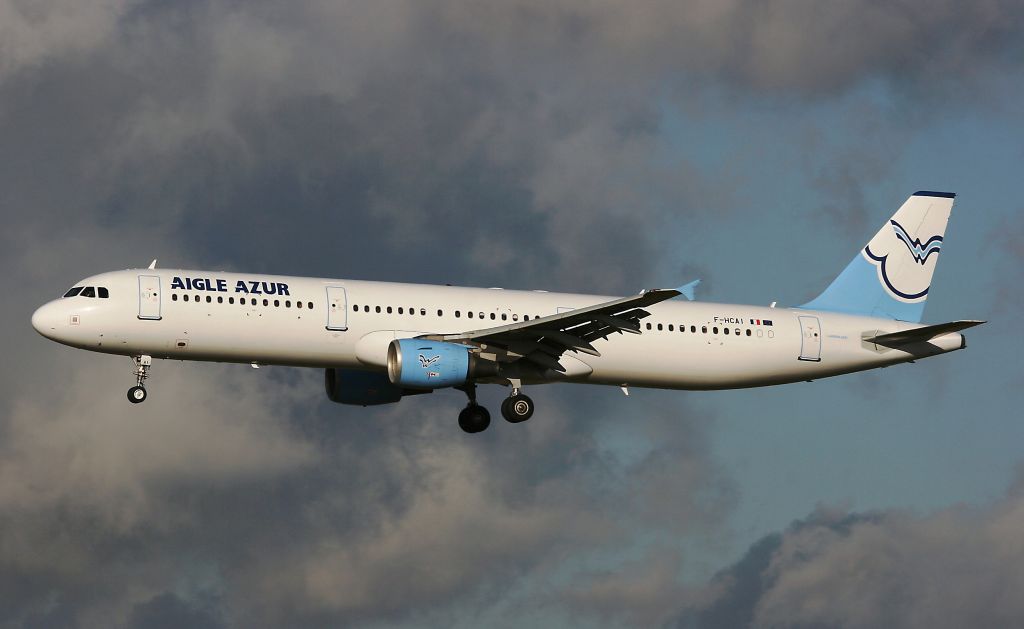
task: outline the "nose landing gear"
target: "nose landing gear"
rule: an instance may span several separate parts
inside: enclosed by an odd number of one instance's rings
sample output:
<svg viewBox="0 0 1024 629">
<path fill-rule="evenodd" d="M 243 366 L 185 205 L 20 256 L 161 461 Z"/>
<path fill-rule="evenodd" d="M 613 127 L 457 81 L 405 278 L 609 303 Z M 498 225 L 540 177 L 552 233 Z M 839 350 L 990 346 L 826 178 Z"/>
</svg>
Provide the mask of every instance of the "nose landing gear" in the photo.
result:
<svg viewBox="0 0 1024 629">
<path fill-rule="evenodd" d="M 131 356 L 135 367 L 134 374 L 137 380 L 137 384 L 129 389 L 127 395 L 129 401 L 134 404 L 141 403 L 147 399 L 147 392 L 144 386 L 145 380 L 149 377 L 149 373 L 152 363 L 152 358 L 148 355 Z"/>
</svg>

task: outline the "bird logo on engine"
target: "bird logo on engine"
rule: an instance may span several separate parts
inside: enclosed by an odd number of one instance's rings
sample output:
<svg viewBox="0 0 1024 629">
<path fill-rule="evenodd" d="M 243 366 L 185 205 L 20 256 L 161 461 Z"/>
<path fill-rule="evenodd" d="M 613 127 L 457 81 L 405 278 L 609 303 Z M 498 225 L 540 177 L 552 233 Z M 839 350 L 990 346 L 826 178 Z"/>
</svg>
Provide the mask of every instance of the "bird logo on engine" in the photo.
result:
<svg viewBox="0 0 1024 629">
<path fill-rule="evenodd" d="M 440 355 L 436 355 L 430 358 L 425 357 L 423 354 L 419 354 L 419 358 L 422 368 L 426 369 L 436 362 L 441 358 Z"/>
</svg>

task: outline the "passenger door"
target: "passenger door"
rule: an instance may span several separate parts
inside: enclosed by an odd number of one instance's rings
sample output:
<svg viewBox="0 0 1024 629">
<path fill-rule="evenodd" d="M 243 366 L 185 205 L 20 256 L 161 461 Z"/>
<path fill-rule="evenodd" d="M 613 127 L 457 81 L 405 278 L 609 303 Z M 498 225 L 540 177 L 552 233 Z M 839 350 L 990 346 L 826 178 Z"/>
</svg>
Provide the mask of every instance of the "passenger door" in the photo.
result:
<svg viewBox="0 0 1024 629">
<path fill-rule="evenodd" d="M 160 277 L 155 275 L 138 275 L 139 291 L 139 305 L 138 318 L 142 320 L 159 320 L 162 318 L 161 307 L 161 286 Z"/>
<path fill-rule="evenodd" d="M 328 309 L 328 315 L 326 329 L 330 330 L 343 331 L 347 330 L 347 297 L 345 288 L 340 286 L 326 286 Z"/>
<path fill-rule="evenodd" d="M 799 360 L 819 362 L 821 359 L 821 340 L 820 323 L 818 317 L 813 316 L 801 315 L 799 319 L 802 334 L 801 345 Z"/>
</svg>

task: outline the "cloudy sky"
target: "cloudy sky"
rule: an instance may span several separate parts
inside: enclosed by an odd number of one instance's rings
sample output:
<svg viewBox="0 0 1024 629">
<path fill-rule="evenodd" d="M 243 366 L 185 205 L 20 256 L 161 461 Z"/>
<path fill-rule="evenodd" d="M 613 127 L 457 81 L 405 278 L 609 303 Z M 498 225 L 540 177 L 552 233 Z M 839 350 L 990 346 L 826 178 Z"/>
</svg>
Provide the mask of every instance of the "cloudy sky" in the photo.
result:
<svg viewBox="0 0 1024 629">
<path fill-rule="evenodd" d="M 272 2 L 268 0 L 0 0 L 0 262 L 8 272 L 0 325 L 5 358 L 0 388 L 0 627 L 624 627 L 947 627 L 1016 625 L 1024 615 L 1024 490 L 1020 310 L 1024 305 L 1024 209 L 1019 184 L 1024 156 L 1024 9 L 1019 2 L 742 0 L 615 2 L 420 0 Z M 555 386 L 530 390 L 540 409 L 529 423 L 465 436 L 454 423 L 462 394 L 443 392 L 378 409 L 343 408 L 325 400 L 319 371 L 159 363 L 144 406 L 128 406 L 129 361 L 67 349 L 38 337 L 28 324 L 31 311 L 85 275 L 160 261 L 165 266 L 622 294 L 704 278 L 699 299 L 799 305 L 815 295 L 912 191 L 948 189 L 959 193 L 926 313 L 927 321 L 985 318 L 964 352 L 878 372 L 749 392 L 684 393 Z M 502 392 L 483 391 L 483 401 L 496 406 Z"/>
</svg>

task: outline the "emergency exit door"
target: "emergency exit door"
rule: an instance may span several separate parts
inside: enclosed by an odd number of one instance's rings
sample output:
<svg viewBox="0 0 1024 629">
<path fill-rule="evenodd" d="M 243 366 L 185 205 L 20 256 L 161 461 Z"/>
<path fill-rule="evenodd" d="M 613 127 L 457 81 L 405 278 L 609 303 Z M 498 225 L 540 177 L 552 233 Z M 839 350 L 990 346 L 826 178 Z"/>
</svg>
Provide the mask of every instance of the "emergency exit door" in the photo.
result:
<svg viewBox="0 0 1024 629">
<path fill-rule="evenodd" d="M 818 317 L 803 315 L 798 317 L 800 323 L 802 335 L 801 346 L 799 360 L 819 362 L 821 359 L 821 338 L 820 323 Z"/>
<path fill-rule="evenodd" d="M 347 297 L 345 288 L 340 286 L 330 286 L 326 287 L 328 311 L 326 329 L 341 331 L 347 330 Z"/>
<path fill-rule="evenodd" d="M 151 275 L 138 275 L 139 295 L 139 307 L 138 318 L 144 320 L 159 320 L 162 318 L 161 309 L 161 284 L 159 276 Z"/>
</svg>

